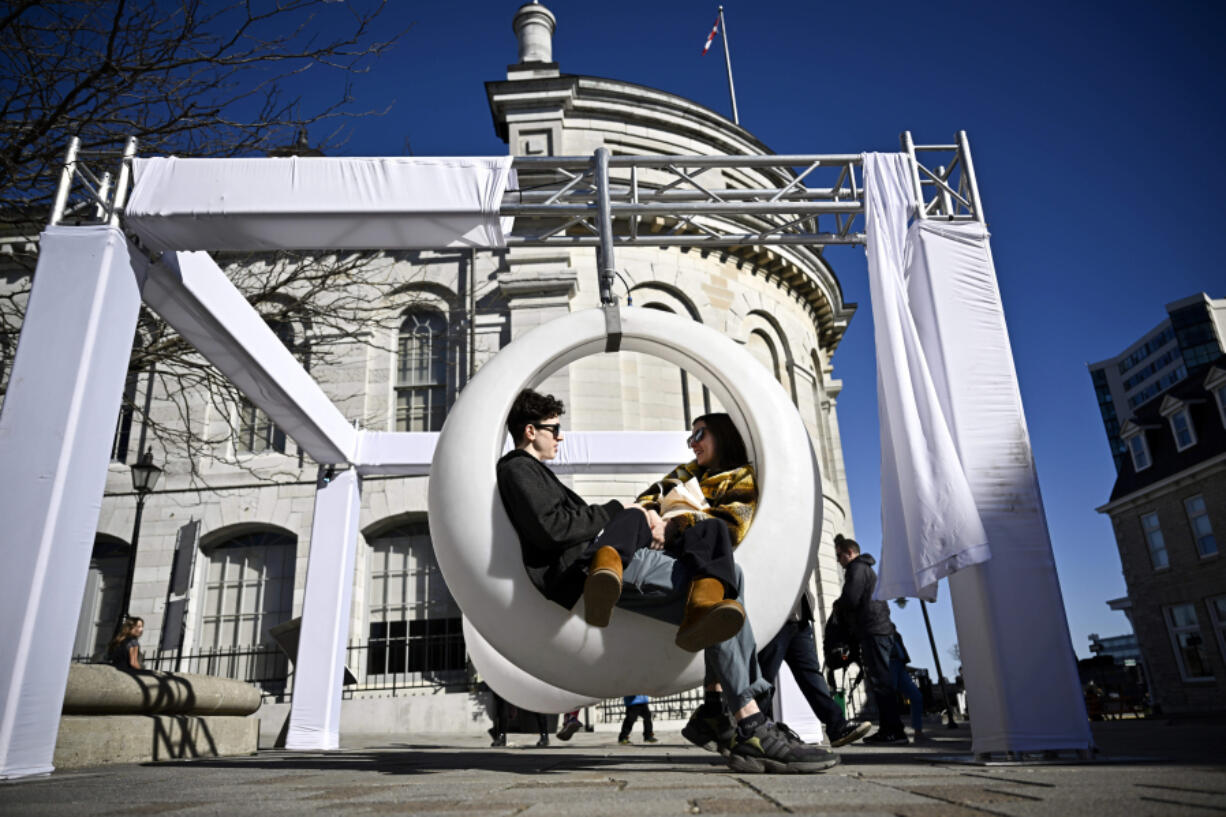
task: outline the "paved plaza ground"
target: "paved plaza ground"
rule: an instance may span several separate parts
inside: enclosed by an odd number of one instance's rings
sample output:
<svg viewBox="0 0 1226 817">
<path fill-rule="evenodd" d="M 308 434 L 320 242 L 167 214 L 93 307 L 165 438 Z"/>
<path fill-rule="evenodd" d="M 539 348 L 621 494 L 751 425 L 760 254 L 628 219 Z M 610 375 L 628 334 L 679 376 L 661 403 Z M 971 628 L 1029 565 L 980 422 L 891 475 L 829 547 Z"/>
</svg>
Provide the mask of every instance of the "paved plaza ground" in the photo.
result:
<svg viewBox="0 0 1226 817">
<path fill-rule="evenodd" d="M 1226 724 L 1125 720 L 1093 725 L 1102 760 L 1080 765 L 981 766 L 958 763 L 970 750 L 968 727 L 953 731 L 934 727 L 932 740 L 904 747 L 844 747 L 841 765 L 823 774 L 798 776 L 750 775 L 731 772 L 716 756 L 687 745 L 677 732 L 659 732 L 659 744 L 619 746 L 612 732 L 580 733 L 569 743 L 536 749 L 535 736 L 513 735 L 508 749 L 492 749 L 476 736 L 419 735 L 397 740 L 348 740 L 341 752 L 304 754 L 267 749 L 252 757 L 99 767 L 0 785 L 0 816 L 33 815 L 302 815 L 309 814 L 497 816 L 651 817 L 655 815 L 756 815 L 769 814 L 950 816 L 997 815 L 1200 815 L 1226 814 Z"/>
</svg>

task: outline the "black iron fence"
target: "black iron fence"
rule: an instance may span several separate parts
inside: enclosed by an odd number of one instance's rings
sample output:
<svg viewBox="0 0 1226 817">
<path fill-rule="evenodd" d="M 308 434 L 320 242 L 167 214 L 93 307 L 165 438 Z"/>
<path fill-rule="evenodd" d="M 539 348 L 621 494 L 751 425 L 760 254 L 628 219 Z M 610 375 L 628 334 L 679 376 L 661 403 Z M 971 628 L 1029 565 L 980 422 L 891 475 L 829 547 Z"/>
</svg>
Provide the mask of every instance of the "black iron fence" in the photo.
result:
<svg viewBox="0 0 1226 817">
<path fill-rule="evenodd" d="M 455 690 L 472 688 L 474 680 L 466 658 L 462 638 L 445 631 L 416 633 L 399 637 L 392 635 L 363 642 L 351 642 L 346 651 L 346 675 L 343 690 L 347 699 L 358 693 L 373 692 L 392 695 L 413 690 Z M 285 652 L 274 644 L 190 651 L 160 650 L 142 653 L 142 667 L 153 670 L 202 674 L 235 679 L 258 686 L 266 697 L 281 702 L 290 701 L 292 686 L 292 664 Z M 94 656 L 74 656 L 74 663 L 93 663 L 99 659 Z"/>
<path fill-rule="evenodd" d="M 680 720 L 687 719 L 697 707 L 703 703 L 704 691 L 702 687 L 671 695 L 651 698 L 649 704 L 654 720 Z M 625 718 L 625 706 L 622 698 L 602 700 L 596 707 L 599 723 L 619 723 Z"/>
</svg>

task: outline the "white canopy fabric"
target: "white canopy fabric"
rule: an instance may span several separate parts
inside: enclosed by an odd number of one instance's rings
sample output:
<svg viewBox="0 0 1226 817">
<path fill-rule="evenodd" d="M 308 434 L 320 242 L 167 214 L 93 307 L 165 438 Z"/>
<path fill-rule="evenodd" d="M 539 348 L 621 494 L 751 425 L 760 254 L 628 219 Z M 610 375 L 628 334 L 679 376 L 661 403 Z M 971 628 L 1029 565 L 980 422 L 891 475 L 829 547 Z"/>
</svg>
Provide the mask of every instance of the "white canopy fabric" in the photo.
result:
<svg viewBox="0 0 1226 817">
<path fill-rule="evenodd" d="M 932 301 L 923 278 L 908 274 L 907 219 L 912 209 L 910 158 L 902 154 L 864 154 L 864 165 L 868 264 L 877 361 L 878 406 L 881 438 L 882 542 L 877 597 L 886 599 L 904 596 L 935 600 L 938 579 L 990 557 L 986 534 L 951 431 L 948 401 L 941 398 L 946 380 L 940 355 L 933 356 L 933 336 L 923 336 L 919 328 L 930 324 Z"/>
<path fill-rule="evenodd" d="M 400 157 L 368 158 L 308 157 L 217 159 L 152 158 L 134 160 L 134 187 L 126 207 L 125 224 L 150 250 L 276 250 L 433 249 L 449 247 L 504 248 L 513 219 L 498 216 L 503 192 L 515 183 L 510 156 L 498 157 Z"/>
</svg>

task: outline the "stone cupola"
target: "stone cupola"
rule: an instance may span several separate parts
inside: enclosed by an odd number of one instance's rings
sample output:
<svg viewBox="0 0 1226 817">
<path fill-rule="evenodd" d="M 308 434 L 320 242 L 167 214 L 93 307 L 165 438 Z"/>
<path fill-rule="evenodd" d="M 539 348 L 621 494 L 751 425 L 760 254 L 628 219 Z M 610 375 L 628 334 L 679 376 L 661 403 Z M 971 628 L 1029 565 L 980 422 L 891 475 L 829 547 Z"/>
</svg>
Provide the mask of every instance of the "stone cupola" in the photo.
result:
<svg viewBox="0 0 1226 817">
<path fill-rule="evenodd" d="M 552 56 L 552 37 L 556 27 L 556 18 L 552 12 L 542 4 L 535 0 L 521 6 L 514 15 L 512 26 L 518 40 L 519 63 L 508 67 L 508 80 L 527 71 L 532 76 L 558 76 L 558 70 Z"/>
</svg>

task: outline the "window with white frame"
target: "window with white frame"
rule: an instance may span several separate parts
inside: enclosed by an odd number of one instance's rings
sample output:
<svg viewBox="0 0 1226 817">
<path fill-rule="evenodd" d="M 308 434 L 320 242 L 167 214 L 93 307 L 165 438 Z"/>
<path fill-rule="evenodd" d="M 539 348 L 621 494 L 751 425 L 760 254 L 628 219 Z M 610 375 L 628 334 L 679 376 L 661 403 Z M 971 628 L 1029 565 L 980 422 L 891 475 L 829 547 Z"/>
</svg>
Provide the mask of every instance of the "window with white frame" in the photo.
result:
<svg viewBox="0 0 1226 817">
<path fill-rule="evenodd" d="M 435 558 L 427 524 L 424 520 L 399 526 L 370 540 L 367 592 L 368 604 L 368 646 L 363 674 L 367 677 L 395 675 L 407 683 L 424 680 L 444 682 L 458 678 L 466 671 L 466 656 L 460 611 L 445 583 Z"/>
<path fill-rule="evenodd" d="M 1166 607 L 1167 623 L 1180 672 L 1183 680 L 1204 680 L 1213 678 L 1209 663 L 1194 604 L 1186 603 Z"/>
<path fill-rule="evenodd" d="M 1169 566 L 1167 551 L 1161 529 L 1157 512 L 1141 515 L 1141 522 L 1145 538 L 1147 543 L 1152 565 L 1156 569 L 1163 569 Z"/>
<path fill-rule="evenodd" d="M 1226 656 L 1226 596 L 1207 599 L 1211 619 L 1219 648 L 1219 655 Z"/>
<path fill-rule="evenodd" d="M 1169 420 L 1172 432 L 1175 439 L 1177 451 L 1183 451 L 1196 443 L 1196 437 L 1188 409 L 1183 408 L 1170 415 Z"/>
<path fill-rule="evenodd" d="M 1202 558 L 1217 554 L 1218 548 L 1209 517 L 1205 501 L 1202 494 L 1185 499 L 1184 504 L 1198 553 Z"/>
<path fill-rule="evenodd" d="M 282 531 L 262 530 L 238 535 L 209 548 L 198 644 L 203 654 L 190 671 L 229 677 L 260 684 L 270 689 L 284 686 L 287 670 L 284 654 L 274 647 L 269 628 L 289 620 L 292 614 L 296 552 L 296 537 Z"/>
<path fill-rule="evenodd" d="M 399 333 L 397 364 L 395 427 L 397 431 L 436 431 L 441 429 L 446 411 L 448 362 L 447 321 L 441 313 L 431 309 L 413 309 L 406 314 Z"/>
<path fill-rule="evenodd" d="M 1134 470 L 1138 472 L 1147 469 L 1152 463 L 1144 432 L 1142 431 L 1129 438 L 1127 442 L 1134 466 Z"/>
</svg>

